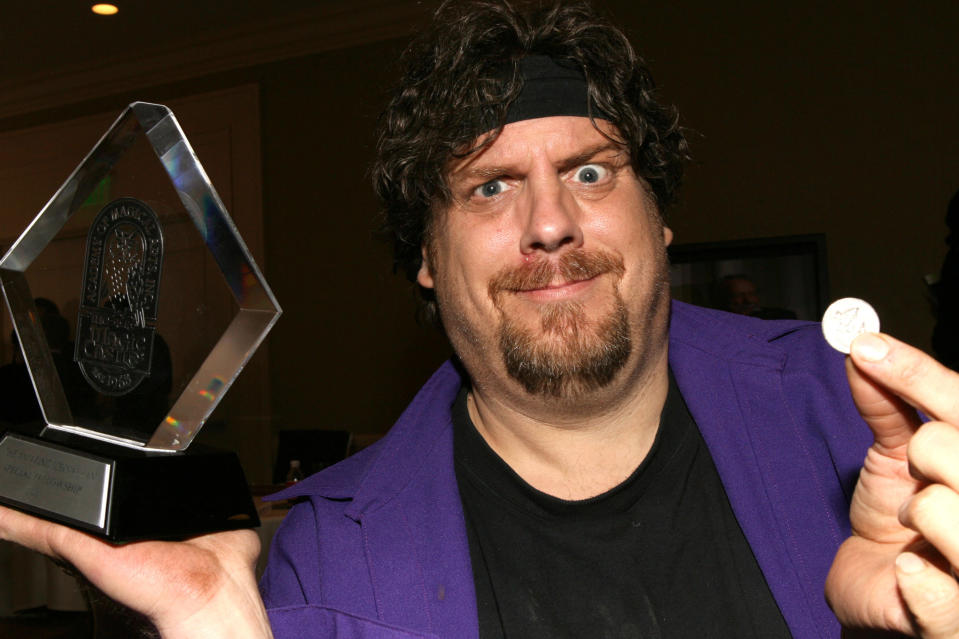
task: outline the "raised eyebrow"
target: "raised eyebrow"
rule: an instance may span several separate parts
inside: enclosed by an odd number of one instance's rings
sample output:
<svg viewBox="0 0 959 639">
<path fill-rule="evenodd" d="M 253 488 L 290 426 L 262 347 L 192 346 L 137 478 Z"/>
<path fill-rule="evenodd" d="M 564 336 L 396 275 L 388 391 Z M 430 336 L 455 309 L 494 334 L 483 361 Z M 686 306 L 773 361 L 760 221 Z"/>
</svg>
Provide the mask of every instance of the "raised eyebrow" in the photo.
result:
<svg viewBox="0 0 959 639">
<path fill-rule="evenodd" d="M 463 170 L 454 172 L 449 177 L 451 187 L 452 186 L 480 181 L 485 182 L 508 175 L 509 171 L 505 167 L 497 166 L 489 166 L 487 167 L 470 167 Z"/>
<path fill-rule="evenodd" d="M 468 170 L 463 175 L 468 178 L 492 179 L 504 176 L 509 174 L 509 172 L 505 167 L 495 166 L 488 167 L 479 167 Z"/>
<path fill-rule="evenodd" d="M 618 145 L 612 142 L 604 142 L 581 152 L 562 161 L 558 168 L 563 173 L 588 162 L 596 158 L 596 156 L 608 151 L 616 151 L 618 156 L 624 150 Z"/>
</svg>

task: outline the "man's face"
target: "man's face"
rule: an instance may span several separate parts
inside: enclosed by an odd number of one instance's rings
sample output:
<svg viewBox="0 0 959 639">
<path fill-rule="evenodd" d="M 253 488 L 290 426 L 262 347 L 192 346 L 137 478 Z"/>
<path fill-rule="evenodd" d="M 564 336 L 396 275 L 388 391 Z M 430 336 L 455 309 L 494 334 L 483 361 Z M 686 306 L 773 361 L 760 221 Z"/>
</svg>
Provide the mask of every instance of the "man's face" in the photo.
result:
<svg viewBox="0 0 959 639">
<path fill-rule="evenodd" d="M 597 131 L 587 118 L 559 116 L 516 122 L 505 127 L 496 141 L 481 153 L 451 165 L 448 178 L 453 198 L 446 211 L 437 211 L 431 239 L 417 278 L 422 286 L 435 289 L 441 318 L 450 340 L 478 388 L 493 387 L 509 392 L 575 399 L 613 382 L 624 368 L 640 373 L 652 358 L 665 352 L 668 288 L 665 248 L 671 237 L 624 151 Z M 598 123 L 614 133 L 610 124 Z"/>
<path fill-rule="evenodd" d="M 754 283 L 748 279 L 735 277 L 737 278 L 731 278 L 726 281 L 727 299 L 727 310 L 738 314 L 749 315 L 759 310 L 759 299 L 757 289 Z"/>
</svg>

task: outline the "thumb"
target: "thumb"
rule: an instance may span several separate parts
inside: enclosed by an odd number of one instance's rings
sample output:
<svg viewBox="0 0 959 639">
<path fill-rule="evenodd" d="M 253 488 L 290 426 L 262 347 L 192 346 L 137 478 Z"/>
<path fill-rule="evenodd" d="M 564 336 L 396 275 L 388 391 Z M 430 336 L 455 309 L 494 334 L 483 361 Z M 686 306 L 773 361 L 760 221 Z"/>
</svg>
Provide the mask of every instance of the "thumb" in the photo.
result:
<svg viewBox="0 0 959 639">
<path fill-rule="evenodd" d="M 888 381 L 876 372 L 879 362 L 884 362 L 889 356 L 890 344 L 882 334 L 862 334 L 853 342 L 852 353 L 846 360 L 847 375 L 853 400 L 861 415 L 873 432 L 877 446 L 886 454 L 904 459 L 906 455 L 905 447 L 921 422 L 915 410 L 891 389 Z"/>
<path fill-rule="evenodd" d="M 896 576 L 900 592 L 912 616 L 917 630 L 923 639 L 959 639 L 959 582 L 948 572 L 942 570 L 911 552 L 904 552 L 896 558 Z"/>
</svg>

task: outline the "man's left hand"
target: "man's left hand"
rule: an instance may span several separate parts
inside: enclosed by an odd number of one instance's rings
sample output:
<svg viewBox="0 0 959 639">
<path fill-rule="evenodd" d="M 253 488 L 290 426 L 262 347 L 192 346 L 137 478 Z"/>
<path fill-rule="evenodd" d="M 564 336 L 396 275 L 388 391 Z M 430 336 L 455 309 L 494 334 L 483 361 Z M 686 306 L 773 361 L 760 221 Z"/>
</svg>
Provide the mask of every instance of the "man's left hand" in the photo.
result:
<svg viewBox="0 0 959 639">
<path fill-rule="evenodd" d="M 866 334 L 855 339 L 846 367 L 854 402 L 876 436 L 861 471 L 850 509 L 852 536 L 840 547 L 826 583 L 826 596 L 843 626 L 854 628 L 880 628 L 933 639 L 959 639 L 959 583 L 954 576 L 959 562 L 959 376 L 923 353 L 886 335 Z M 916 409 L 931 419 L 924 425 Z"/>
</svg>

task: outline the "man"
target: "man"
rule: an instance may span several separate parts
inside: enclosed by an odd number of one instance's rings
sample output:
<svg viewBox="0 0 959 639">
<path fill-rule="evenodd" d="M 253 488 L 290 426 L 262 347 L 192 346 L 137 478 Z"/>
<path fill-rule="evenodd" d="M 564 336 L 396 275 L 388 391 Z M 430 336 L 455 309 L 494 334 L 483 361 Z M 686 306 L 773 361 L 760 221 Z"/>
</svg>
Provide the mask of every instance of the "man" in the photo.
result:
<svg viewBox="0 0 959 639">
<path fill-rule="evenodd" d="M 458 355 L 427 383 L 384 441 L 279 495 L 307 497 L 289 515 L 274 545 L 262 588 L 265 610 L 252 590 L 250 534 L 211 535 L 180 544 L 146 543 L 117 548 L 9 511 L 0 514 L 0 533 L 71 561 L 104 591 L 150 617 L 164 636 L 268 636 L 267 617 L 278 637 L 719 636 L 839 636 L 839 626 L 822 599 L 828 571 L 831 603 L 845 623 L 951 637 L 959 626 L 959 589 L 947 565 L 959 563 L 959 481 L 952 461 L 959 452 L 959 379 L 916 351 L 884 336 L 861 336 L 846 370 L 812 325 L 740 318 L 668 302 L 665 250 L 672 236 L 660 215 L 675 193 L 685 148 L 673 115 L 653 101 L 651 80 L 621 34 L 577 4 L 524 15 L 501 3 L 443 6 L 433 30 L 410 49 L 403 86 L 385 113 L 375 180 L 387 203 L 399 263 L 421 285 Z M 918 420 L 908 403 L 936 419 L 913 436 Z"/>
</svg>

